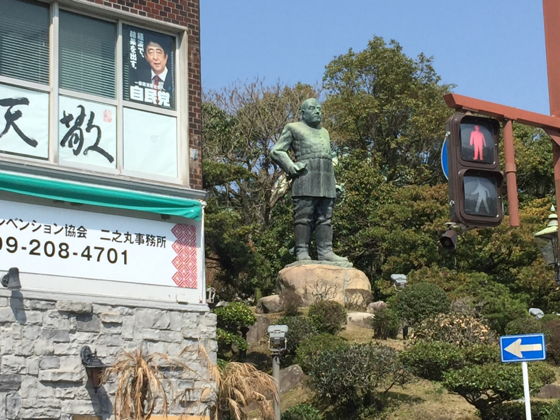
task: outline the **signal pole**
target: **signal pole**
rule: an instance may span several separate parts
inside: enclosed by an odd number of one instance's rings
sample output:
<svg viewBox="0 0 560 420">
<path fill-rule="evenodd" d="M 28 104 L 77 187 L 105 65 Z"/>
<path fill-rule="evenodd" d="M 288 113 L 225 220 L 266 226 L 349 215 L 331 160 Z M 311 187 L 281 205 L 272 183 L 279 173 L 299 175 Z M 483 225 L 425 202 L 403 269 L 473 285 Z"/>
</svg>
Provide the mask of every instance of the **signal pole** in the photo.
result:
<svg viewBox="0 0 560 420">
<path fill-rule="evenodd" d="M 560 3 L 556 0 L 543 0 L 543 9 L 547 66 L 549 93 L 550 115 L 560 119 L 560 45 L 557 40 L 560 40 L 560 27 L 558 23 L 560 20 Z M 549 135 L 553 138 L 553 158 L 556 196 L 556 208 L 559 209 L 560 199 L 560 130 L 546 130 Z M 558 233 L 560 238 L 560 229 Z"/>
</svg>

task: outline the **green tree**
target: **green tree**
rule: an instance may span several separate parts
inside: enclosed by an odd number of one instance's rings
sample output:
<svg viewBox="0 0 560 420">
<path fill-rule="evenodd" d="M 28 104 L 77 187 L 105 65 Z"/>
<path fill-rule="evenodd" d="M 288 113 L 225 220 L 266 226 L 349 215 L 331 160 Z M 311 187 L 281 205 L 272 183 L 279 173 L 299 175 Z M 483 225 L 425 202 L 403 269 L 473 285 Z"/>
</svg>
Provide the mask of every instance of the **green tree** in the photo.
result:
<svg viewBox="0 0 560 420">
<path fill-rule="evenodd" d="M 515 158 L 517 170 L 516 177 L 519 194 L 519 198 L 522 202 L 536 198 L 542 198 L 554 196 L 554 181 L 552 151 L 552 143 L 551 139 L 543 130 L 519 124 L 514 124 L 514 136 Z M 501 155 L 501 161 L 505 162 L 504 157 Z"/>
<path fill-rule="evenodd" d="M 444 122 L 452 113 L 443 102 L 443 95 L 449 92 L 451 85 L 442 85 L 432 65 L 432 59 L 420 54 L 415 60 L 406 56 L 398 42 L 392 40 L 387 44 L 381 37 L 374 37 L 363 51 L 357 53 L 350 49 L 348 53 L 337 57 L 327 65 L 323 81 L 328 96 L 324 106 L 324 113 L 331 118 L 331 137 L 335 139 L 343 154 L 358 150 L 366 152 L 372 157 L 381 173 L 389 182 L 394 181 L 400 185 L 441 182 L 443 178 L 441 171 L 435 170 L 439 165 L 441 143 L 444 136 Z"/>
</svg>

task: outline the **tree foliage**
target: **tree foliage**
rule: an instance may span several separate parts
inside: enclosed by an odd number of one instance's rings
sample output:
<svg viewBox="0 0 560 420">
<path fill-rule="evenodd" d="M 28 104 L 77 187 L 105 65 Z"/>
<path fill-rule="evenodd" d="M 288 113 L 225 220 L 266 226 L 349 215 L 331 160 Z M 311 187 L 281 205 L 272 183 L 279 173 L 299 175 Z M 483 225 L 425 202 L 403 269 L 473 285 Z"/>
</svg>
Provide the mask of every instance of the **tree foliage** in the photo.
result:
<svg viewBox="0 0 560 420">
<path fill-rule="evenodd" d="M 309 317 L 317 329 L 319 333 L 337 334 L 346 324 L 347 320 L 347 313 L 343 306 L 336 301 L 322 300 L 310 306 L 308 314 Z"/>
<path fill-rule="evenodd" d="M 374 404 L 381 394 L 388 392 L 395 385 L 404 385 L 411 379 L 410 374 L 398 358 L 396 350 L 389 347 L 369 343 L 340 346 L 322 352 L 310 370 L 310 376 L 320 398 L 338 405 L 363 406 Z"/>
<path fill-rule="evenodd" d="M 444 314 L 450 311 L 451 303 L 443 289 L 431 283 L 418 283 L 406 287 L 392 298 L 389 302 L 389 307 L 397 313 L 400 317 L 412 326 L 418 325 L 422 321 L 438 314 Z"/>
<path fill-rule="evenodd" d="M 432 65 L 432 59 L 421 54 L 415 59 L 405 56 L 399 43 L 393 40 L 387 44 L 381 37 L 374 37 L 368 44 L 365 50 L 357 53 L 350 49 L 348 53 L 337 57 L 327 65 L 323 81 L 327 96 L 324 108 L 332 123 L 329 128 L 343 152 L 364 151 L 373 158 L 374 165 L 389 182 L 395 181 L 400 185 L 434 183 L 442 180 L 441 174 L 433 170 L 439 165 L 441 141 L 444 137 L 443 123 L 451 113 L 443 101 L 443 96 L 452 86 L 439 84 L 440 80 Z"/>
</svg>

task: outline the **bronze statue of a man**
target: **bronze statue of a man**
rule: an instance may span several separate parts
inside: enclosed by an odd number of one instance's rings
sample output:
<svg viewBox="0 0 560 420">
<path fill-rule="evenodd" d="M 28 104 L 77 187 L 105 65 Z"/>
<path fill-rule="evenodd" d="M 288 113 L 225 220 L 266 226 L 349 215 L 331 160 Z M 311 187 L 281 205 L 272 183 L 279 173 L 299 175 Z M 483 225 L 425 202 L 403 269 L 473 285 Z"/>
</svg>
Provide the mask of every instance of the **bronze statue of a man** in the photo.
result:
<svg viewBox="0 0 560 420">
<path fill-rule="evenodd" d="M 312 231 L 314 230 L 319 261 L 347 262 L 348 260 L 335 254 L 332 248 L 332 221 L 333 209 L 336 196 L 336 187 L 330 142 L 330 138 L 327 130 L 320 126 L 322 120 L 321 107 L 316 99 L 311 98 L 303 102 L 300 111 L 302 121 L 287 124 L 284 129 L 278 141 L 271 151 L 271 158 L 293 179 L 292 192 L 294 208 L 295 251 L 297 260 L 311 260 L 309 253 L 309 244 Z M 287 153 L 290 148 L 294 151 L 296 162 L 292 161 Z"/>
</svg>

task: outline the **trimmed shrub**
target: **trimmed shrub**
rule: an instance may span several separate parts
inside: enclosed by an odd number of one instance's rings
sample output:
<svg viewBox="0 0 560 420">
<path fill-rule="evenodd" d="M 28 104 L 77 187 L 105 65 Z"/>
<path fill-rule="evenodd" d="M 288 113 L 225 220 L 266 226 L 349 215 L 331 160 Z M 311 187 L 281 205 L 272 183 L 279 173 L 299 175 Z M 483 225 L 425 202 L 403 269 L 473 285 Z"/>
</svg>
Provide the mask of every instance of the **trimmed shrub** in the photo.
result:
<svg viewBox="0 0 560 420">
<path fill-rule="evenodd" d="M 449 343 L 437 342 L 418 342 L 402 352 L 399 357 L 404 364 L 410 367 L 411 371 L 419 377 L 434 381 L 439 381 L 443 380 L 443 374 L 452 369 L 460 369 L 465 365 L 463 356 L 459 347 Z"/>
<path fill-rule="evenodd" d="M 318 397 L 322 400 L 334 405 L 357 406 L 375 405 L 379 403 L 381 394 L 386 392 L 396 385 L 403 385 L 411 379 L 410 373 L 399 359 L 397 351 L 391 348 L 368 343 L 369 344 L 355 344 L 340 347 L 322 352 L 313 365 L 309 373 L 312 381 L 316 388 Z"/>
<path fill-rule="evenodd" d="M 308 404 L 300 404 L 291 407 L 281 415 L 281 420 L 320 420 L 320 414 L 319 410 Z"/>
<path fill-rule="evenodd" d="M 560 320 L 552 320 L 545 323 L 544 327 L 547 332 L 547 339 L 546 343 L 547 351 L 547 357 L 551 360 L 556 364 L 560 364 Z"/>
<path fill-rule="evenodd" d="M 546 314 L 538 320 L 540 322 L 544 324 L 545 323 L 549 321 L 556 320 L 560 320 L 560 318 L 558 315 L 554 314 Z"/>
<path fill-rule="evenodd" d="M 407 322 L 412 326 L 417 325 L 424 320 L 440 313 L 447 313 L 450 311 L 451 303 L 443 289 L 435 284 L 427 283 L 418 283 L 409 285 L 390 299 L 389 306 L 399 317 Z"/>
<path fill-rule="evenodd" d="M 286 355 L 295 355 L 296 350 L 303 341 L 310 337 L 318 334 L 317 329 L 309 317 L 297 316 L 287 316 L 279 319 L 276 324 L 279 325 L 288 325 L 288 332 L 286 336 L 287 342 L 287 346 Z"/>
<path fill-rule="evenodd" d="M 482 365 L 490 363 L 501 363 L 499 346 L 496 344 L 476 344 L 467 346 L 461 349 L 462 354 L 464 358 L 464 362 L 466 366 L 471 365 Z"/>
<path fill-rule="evenodd" d="M 399 328 L 401 324 L 397 314 L 389 308 L 385 308 L 375 312 L 373 317 L 372 324 L 374 332 L 374 337 L 380 339 L 386 339 L 390 338 L 395 339 L 398 334 Z"/>
<path fill-rule="evenodd" d="M 420 341 L 401 352 L 400 357 L 402 362 L 411 368 L 413 373 L 422 378 L 434 381 L 442 381 L 445 373 L 451 370 L 458 370 L 470 365 L 481 365 L 489 363 L 500 363 L 500 359 L 499 348 L 495 345 L 469 345 L 465 347 L 459 347 L 454 344 L 441 342 L 424 342 Z"/>
<path fill-rule="evenodd" d="M 299 365 L 306 374 L 311 370 L 317 358 L 321 357 L 321 353 L 325 351 L 334 349 L 340 346 L 348 345 L 347 341 L 340 337 L 325 333 L 323 333 L 318 335 L 312 336 L 304 340 L 299 346 L 296 351 L 296 357 L 294 362 Z"/>
<path fill-rule="evenodd" d="M 487 320 L 489 326 L 500 335 L 504 335 L 506 325 L 511 321 L 526 316 L 527 312 L 527 308 L 525 304 L 514 297 L 506 286 L 499 284 L 493 284 L 491 288 L 482 288 L 480 292 L 479 301 L 477 304 L 480 314 Z"/>
<path fill-rule="evenodd" d="M 468 366 L 460 370 L 445 372 L 443 386 L 449 391 L 463 396 L 467 402 L 471 404 L 479 410 L 482 419 L 486 419 L 494 406 L 523 397 L 523 381 L 519 366 L 511 364 L 489 363 L 491 364 Z M 529 366 L 529 381 L 532 394 L 539 391 L 542 386 L 554 382 L 556 374 L 545 364 L 532 362 Z"/>
<path fill-rule="evenodd" d="M 347 322 L 347 313 L 343 306 L 337 302 L 324 300 L 325 301 L 320 301 L 312 305 L 309 309 L 308 315 L 319 332 L 323 333 L 335 334 L 339 332 Z"/>
<path fill-rule="evenodd" d="M 232 346 L 236 346 L 240 356 L 242 360 L 248 347 L 246 337 L 249 327 L 256 322 L 256 317 L 249 306 L 240 302 L 231 302 L 227 306 L 214 309 L 213 311 L 217 316 L 217 330 L 218 352 L 218 357 L 224 359 L 229 359 L 234 353 Z"/>
<path fill-rule="evenodd" d="M 285 288 L 280 295 L 282 306 L 285 316 L 295 316 L 299 315 L 299 308 L 302 306 L 303 302 L 302 298 L 291 288 Z"/>
<path fill-rule="evenodd" d="M 530 317 L 523 317 L 511 321 L 506 325 L 505 330 L 506 335 L 513 335 L 524 334 L 539 333 L 544 332 L 544 324 L 538 320 L 534 318 Z"/>
<path fill-rule="evenodd" d="M 248 344 L 246 340 L 238 334 L 230 332 L 218 327 L 216 336 L 218 345 L 218 357 L 225 360 L 230 359 L 234 352 L 232 346 L 236 347 L 239 352 L 244 352 L 248 349 Z"/>
<path fill-rule="evenodd" d="M 249 306 L 240 302 L 231 302 L 227 306 L 214 309 L 213 311 L 217 316 L 217 327 L 225 330 L 231 332 L 241 331 L 243 329 L 248 328 L 256 323 L 256 317 Z"/>
<path fill-rule="evenodd" d="M 525 409 L 525 404 L 518 402 L 508 402 L 491 407 L 482 419 L 483 420 L 526 420 Z M 556 420 L 560 419 L 560 411 L 558 408 L 560 405 L 547 403 L 538 401 L 531 401 L 531 416 L 532 420 Z"/>
<path fill-rule="evenodd" d="M 415 340 L 430 341 L 437 341 L 451 343 L 458 346 L 463 346 L 473 344 L 488 344 L 496 341 L 496 336 L 484 322 L 471 316 L 454 313 L 448 314 L 439 314 L 431 318 L 425 320 L 419 325 L 414 330 L 411 338 Z"/>
</svg>

